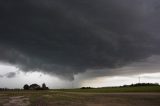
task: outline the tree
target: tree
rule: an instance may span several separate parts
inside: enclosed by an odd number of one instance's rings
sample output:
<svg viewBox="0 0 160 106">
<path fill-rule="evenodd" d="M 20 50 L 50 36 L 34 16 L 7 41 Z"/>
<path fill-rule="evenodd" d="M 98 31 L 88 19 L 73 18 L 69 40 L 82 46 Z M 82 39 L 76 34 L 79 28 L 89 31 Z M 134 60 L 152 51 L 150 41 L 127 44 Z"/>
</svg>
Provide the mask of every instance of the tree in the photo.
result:
<svg viewBox="0 0 160 106">
<path fill-rule="evenodd" d="M 42 89 L 44 90 L 48 90 L 50 88 L 46 87 L 46 85 L 44 82 L 42 85 Z"/>
<path fill-rule="evenodd" d="M 45 89 L 46 88 L 46 84 L 44 82 L 42 85 L 42 89 Z"/>
<path fill-rule="evenodd" d="M 31 84 L 30 86 L 27 84 L 25 84 L 23 88 L 25 89 L 23 90 L 48 90 L 49 89 L 44 82 L 42 85 L 42 88 L 40 85 L 36 84 Z"/>
<path fill-rule="evenodd" d="M 29 90 L 29 88 L 30 88 L 28 84 L 25 84 L 23 88 L 25 89 L 23 90 Z"/>
<path fill-rule="evenodd" d="M 29 86 L 29 89 L 32 90 L 40 90 L 42 88 L 37 84 L 33 84 Z"/>
</svg>

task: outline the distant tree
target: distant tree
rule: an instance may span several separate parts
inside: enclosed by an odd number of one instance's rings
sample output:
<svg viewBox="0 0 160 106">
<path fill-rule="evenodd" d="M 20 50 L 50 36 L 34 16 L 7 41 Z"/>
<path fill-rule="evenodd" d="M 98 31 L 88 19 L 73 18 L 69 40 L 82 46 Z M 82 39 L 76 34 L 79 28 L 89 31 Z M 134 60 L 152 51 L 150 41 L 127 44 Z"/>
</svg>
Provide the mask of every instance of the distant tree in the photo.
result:
<svg viewBox="0 0 160 106">
<path fill-rule="evenodd" d="M 42 88 L 40 85 L 36 84 L 31 84 L 30 86 L 27 84 L 25 84 L 23 88 L 25 89 L 23 90 L 48 90 L 49 89 L 44 82 L 42 85 Z M 0 88 L 0 90 L 1 90 L 1 89 Z"/>
<path fill-rule="evenodd" d="M 29 89 L 32 90 L 40 90 L 42 88 L 37 84 L 33 84 L 29 86 Z"/>
<path fill-rule="evenodd" d="M 44 82 L 42 85 L 42 89 L 45 89 L 46 88 L 46 84 Z"/>
<path fill-rule="evenodd" d="M 94 89 L 91 87 L 83 87 L 80 89 Z"/>
<path fill-rule="evenodd" d="M 44 82 L 42 85 L 42 89 L 44 90 L 48 90 L 49 89 Z"/>
<path fill-rule="evenodd" d="M 25 89 L 23 90 L 29 90 L 30 88 L 28 84 L 25 84 L 23 88 Z"/>
<path fill-rule="evenodd" d="M 158 83 L 135 83 L 137 84 L 126 85 L 120 86 L 123 87 L 132 87 L 145 86 L 160 86 Z"/>
</svg>

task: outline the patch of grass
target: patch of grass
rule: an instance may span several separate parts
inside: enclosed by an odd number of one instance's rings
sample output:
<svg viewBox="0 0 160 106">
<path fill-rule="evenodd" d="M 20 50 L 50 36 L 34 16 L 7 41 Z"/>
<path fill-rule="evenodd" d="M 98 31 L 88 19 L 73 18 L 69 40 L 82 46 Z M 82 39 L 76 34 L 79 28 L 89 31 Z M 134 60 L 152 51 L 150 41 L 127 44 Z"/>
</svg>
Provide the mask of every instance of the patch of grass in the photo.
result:
<svg viewBox="0 0 160 106">
<path fill-rule="evenodd" d="M 80 92 L 95 93 L 120 93 L 135 92 L 160 92 L 160 86 L 141 86 L 137 87 L 111 87 L 101 88 L 87 89 L 64 89 L 54 90 L 54 91 L 69 92 Z"/>
<path fill-rule="evenodd" d="M 2 104 L 6 103 L 9 97 L 16 96 L 23 96 L 27 98 L 29 98 L 30 104 L 31 102 L 30 106 L 37 106 L 40 104 L 44 106 L 83 106 L 90 101 L 94 103 L 94 102 L 97 103 L 95 100 L 99 99 L 99 102 L 106 102 L 107 104 L 106 100 L 116 102 L 122 102 L 122 103 L 126 101 L 133 103 L 137 103 L 131 101 L 134 100 L 138 97 L 133 95 L 132 94 L 132 99 L 130 96 L 123 96 L 123 100 L 120 94 L 119 96 L 115 95 L 109 95 L 106 97 L 103 94 L 104 93 L 128 93 L 133 92 L 137 93 L 150 92 L 160 92 L 160 87 L 158 86 L 140 86 L 138 87 L 111 87 L 103 88 L 85 89 L 62 89 L 56 90 L 38 91 L 4 91 L 0 91 L 0 106 L 2 106 Z M 139 100 L 138 98 L 136 101 L 140 100 L 141 101 L 152 101 L 158 104 L 160 104 L 158 101 L 159 101 L 159 96 L 155 98 L 150 96 L 149 98 L 145 98 L 144 96 L 141 96 Z M 102 93 L 102 95 L 99 96 L 99 94 L 96 95 L 96 93 Z M 107 98 L 107 99 L 102 100 L 101 98 L 105 98 L 103 97 Z M 129 100 L 128 98 L 129 97 Z"/>
<path fill-rule="evenodd" d="M 3 95 L 4 96 L 0 95 L 0 106 L 3 106 L 4 103 L 8 102 L 8 97 L 6 97 Z"/>
<path fill-rule="evenodd" d="M 85 97 L 83 97 L 78 94 L 70 94 L 63 92 L 52 92 L 52 90 L 48 90 L 50 91 L 17 91 L 19 92 L 15 91 L 6 91 L 0 92 L 1 93 L 0 97 L 4 97 L 4 96 L 8 98 L 10 97 L 17 96 L 23 96 L 27 98 L 29 98 L 30 104 L 31 102 L 30 106 L 34 106 L 40 103 L 41 104 L 45 104 L 45 105 L 46 106 L 46 104 L 50 104 L 51 102 L 51 104 L 55 103 L 53 104 L 57 103 L 55 104 L 61 104 L 65 103 L 66 104 L 71 103 L 77 101 L 75 102 L 79 103 L 83 102 L 84 98 Z M 3 103 L 1 103 L 2 105 L 5 101 L 3 100 Z"/>
</svg>

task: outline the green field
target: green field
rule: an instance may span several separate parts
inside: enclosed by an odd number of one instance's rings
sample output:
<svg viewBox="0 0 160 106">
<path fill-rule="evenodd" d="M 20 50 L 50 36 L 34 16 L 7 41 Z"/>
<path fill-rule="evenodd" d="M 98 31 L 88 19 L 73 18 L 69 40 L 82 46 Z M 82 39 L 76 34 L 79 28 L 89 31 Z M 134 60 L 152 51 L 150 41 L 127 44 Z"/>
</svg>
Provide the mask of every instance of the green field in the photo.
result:
<svg viewBox="0 0 160 106">
<path fill-rule="evenodd" d="M 17 91 L 0 91 L 0 106 L 122 106 L 136 106 L 134 105 L 141 106 L 160 106 L 160 87 L 158 86 L 147 86 L 143 87 L 142 86 L 138 87 L 121 87 L 107 88 L 87 89 L 68 89 L 48 90 L 42 90 L 44 91 L 37 90 L 33 90 L 23 91 L 25 90 Z"/>
<path fill-rule="evenodd" d="M 140 86 L 138 87 L 112 87 L 100 88 L 86 89 L 61 89 L 55 90 L 53 91 L 57 91 L 72 92 L 81 92 L 96 93 L 123 93 L 127 92 L 125 93 L 130 92 L 160 92 L 160 86 Z"/>
</svg>

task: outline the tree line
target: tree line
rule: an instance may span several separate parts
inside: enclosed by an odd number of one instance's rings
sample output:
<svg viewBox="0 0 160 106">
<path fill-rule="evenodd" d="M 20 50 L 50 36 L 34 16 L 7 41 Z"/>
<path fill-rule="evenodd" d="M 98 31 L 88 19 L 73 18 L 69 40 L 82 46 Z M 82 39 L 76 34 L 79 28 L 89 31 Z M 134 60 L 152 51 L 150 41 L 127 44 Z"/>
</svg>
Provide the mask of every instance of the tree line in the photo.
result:
<svg viewBox="0 0 160 106">
<path fill-rule="evenodd" d="M 45 85 L 47 84 L 43 83 L 42 86 L 41 86 L 37 84 L 30 84 L 32 85 L 25 84 L 23 88 L 25 89 L 23 90 L 48 90 L 49 88 Z"/>
<path fill-rule="evenodd" d="M 49 90 L 49 88 L 45 85 L 47 84 L 43 83 L 42 86 L 41 86 L 37 84 L 30 84 L 32 85 L 25 84 L 22 89 L 18 88 L 11 89 L 9 88 L 0 88 L 0 91 L 16 91 L 29 90 Z"/>
<path fill-rule="evenodd" d="M 135 83 L 137 84 L 126 85 L 120 86 L 123 87 L 132 87 L 145 86 L 160 86 L 158 83 Z"/>
</svg>

